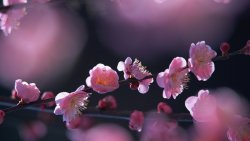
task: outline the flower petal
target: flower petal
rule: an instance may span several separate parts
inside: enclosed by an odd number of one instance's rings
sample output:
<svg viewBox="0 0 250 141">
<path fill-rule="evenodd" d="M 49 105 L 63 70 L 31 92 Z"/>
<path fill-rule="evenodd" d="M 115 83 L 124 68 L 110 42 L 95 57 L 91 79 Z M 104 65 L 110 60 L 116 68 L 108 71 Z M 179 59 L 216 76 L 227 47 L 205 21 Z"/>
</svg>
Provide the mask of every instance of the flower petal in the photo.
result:
<svg viewBox="0 0 250 141">
<path fill-rule="evenodd" d="M 147 93 L 149 89 L 149 86 L 144 84 L 140 83 L 138 89 L 139 92 L 143 94 Z"/>
<path fill-rule="evenodd" d="M 58 104 L 62 102 L 62 100 L 65 100 L 63 99 L 69 95 L 71 94 L 67 92 L 62 92 L 58 94 L 57 94 L 55 98 L 55 99 L 56 104 Z"/>
<path fill-rule="evenodd" d="M 125 69 L 125 63 L 121 61 L 120 61 L 117 66 L 117 70 L 120 71 L 126 70 Z"/>
<path fill-rule="evenodd" d="M 165 81 L 164 83 L 165 79 L 165 72 L 160 72 L 157 76 L 156 81 L 159 87 L 160 86 L 162 88 L 166 87 L 165 86 Z"/>
<path fill-rule="evenodd" d="M 192 109 L 194 106 L 194 105 L 198 99 L 198 98 L 194 96 L 190 96 L 192 97 L 187 98 L 185 102 L 186 109 L 187 108 L 190 112 L 192 116 L 193 114 Z"/>
</svg>

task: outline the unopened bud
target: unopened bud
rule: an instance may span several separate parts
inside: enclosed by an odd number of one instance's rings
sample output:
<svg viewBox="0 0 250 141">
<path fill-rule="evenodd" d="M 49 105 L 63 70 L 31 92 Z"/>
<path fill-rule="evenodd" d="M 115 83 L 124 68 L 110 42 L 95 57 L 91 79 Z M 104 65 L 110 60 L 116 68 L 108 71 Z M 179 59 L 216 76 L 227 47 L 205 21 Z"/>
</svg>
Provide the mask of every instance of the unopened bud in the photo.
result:
<svg viewBox="0 0 250 141">
<path fill-rule="evenodd" d="M 228 55 L 230 48 L 230 47 L 229 43 L 225 42 L 220 45 L 220 49 L 222 53 L 222 56 Z"/>
</svg>

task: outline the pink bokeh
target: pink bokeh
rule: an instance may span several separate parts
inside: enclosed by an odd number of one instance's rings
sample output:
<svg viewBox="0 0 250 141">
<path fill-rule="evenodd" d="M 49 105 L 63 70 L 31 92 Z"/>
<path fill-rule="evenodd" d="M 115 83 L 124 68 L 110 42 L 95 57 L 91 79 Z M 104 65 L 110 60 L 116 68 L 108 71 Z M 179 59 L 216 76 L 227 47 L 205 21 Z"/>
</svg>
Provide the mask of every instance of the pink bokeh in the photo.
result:
<svg viewBox="0 0 250 141">
<path fill-rule="evenodd" d="M 142 58 L 146 60 L 152 61 L 160 55 L 163 55 L 175 53 L 184 53 L 188 52 L 189 44 L 201 40 L 207 40 L 205 41 L 216 43 L 227 40 L 233 30 L 235 16 L 236 17 L 237 13 L 244 9 L 246 5 L 249 1 L 245 0 L 228 4 L 217 3 L 212 0 L 131 0 L 113 0 L 108 1 L 97 0 L 87 2 L 91 8 L 91 12 L 97 17 L 97 30 L 99 38 L 106 47 L 112 49 L 117 54 L 124 57 L 129 56 Z"/>
<path fill-rule="evenodd" d="M 45 86 L 49 86 L 59 79 L 63 74 L 64 76 L 69 72 L 84 46 L 86 42 L 87 36 L 84 22 L 76 15 L 65 8 L 61 7 L 60 8 L 52 5 L 34 3 L 29 5 L 29 6 L 26 10 L 27 14 L 20 20 L 20 24 L 17 29 L 13 30 L 11 34 L 7 37 L 1 36 L 0 41 L 1 42 L 0 49 L 0 85 L 11 86 L 16 78 L 20 78 L 28 81 L 39 82 L 39 86 L 43 87 Z"/>
</svg>

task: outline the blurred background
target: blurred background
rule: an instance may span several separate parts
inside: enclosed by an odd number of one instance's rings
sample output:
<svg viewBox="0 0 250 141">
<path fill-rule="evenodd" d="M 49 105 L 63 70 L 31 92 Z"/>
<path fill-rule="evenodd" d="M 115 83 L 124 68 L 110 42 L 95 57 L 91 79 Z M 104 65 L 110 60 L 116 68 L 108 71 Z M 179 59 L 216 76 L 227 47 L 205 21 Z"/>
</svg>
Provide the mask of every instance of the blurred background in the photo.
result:
<svg viewBox="0 0 250 141">
<path fill-rule="evenodd" d="M 63 91 L 71 92 L 84 83 L 89 74 L 89 70 L 97 64 L 102 63 L 116 69 L 118 62 L 123 61 L 128 57 L 139 59 L 152 73 L 156 74 L 167 69 L 173 57 L 180 56 L 188 59 L 190 44 L 205 40 L 220 56 L 219 46 L 223 41 L 231 44 L 231 52 L 242 48 L 250 38 L 250 0 L 244 0 L 69 0 L 53 0 L 41 3 L 33 0 L 26 7 L 26 15 L 20 19 L 18 28 L 12 30 L 11 34 L 7 36 L 0 32 L 0 95 L 4 97 L 10 97 L 16 79 L 22 79 L 30 83 L 35 82 L 41 91 L 51 91 L 56 94 Z M 244 113 L 249 114 L 248 102 L 250 98 L 249 82 L 250 78 L 250 56 L 236 56 L 228 60 L 215 62 L 215 72 L 207 82 L 199 82 L 192 73 L 186 90 L 174 100 L 162 99 L 162 89 L 158 87 L 156 83 L 151 84 L 148 94 L 141 94 L 137 91 L 130 90 L 127 86 L 122 86 L 116 91 L 109 93 L 117 99 L 118 105 L 118 110 L 136 110 L 148 111 L 155 110 L 158 102 L 166 102 L 173 108 L 174 113 L 187 113 L 184 103 L 186 98 L 197 93 L 201 89 L 207 89 L 214 91 L 227 88 L 229 94 L 225 98 L 232 97 L 242 103 L 246 103 Z M 35 139 L 26 137 L 24 132 L 30 128 L 33 122 L 38 120 L 39 132 L 44 134 L 35 140 L 44 141 L 58 140 L 63 141 L 74 140 L 62 121 L 62 117 L 51 114 L 29 110 L 20 110 L 7 115 L 4 122 L 0 127 L 0 141 L 30 141 Z M 139 140 L 140 134 L 128 130 L 128 121 L 113 119 L 104 119 L 96 118 L 94 123 L 114 123 L 120 126 L 110 126 L 109 130 L 121 132 L 121 136 L 132 136 L 133 140 Z M 107 95 L 93 94 L 90 99 L 90 106 L 96 106 L 99 99 Z M 180 122 L 181 127 L 188 130 L 193 122 Z M 104 131 L 102 126 L 97 128 L 92 132 L 100 132 Z M 121 80 L 124 74 L 119 73 Z M 0 109 L 8 108 L 0 105 Z"/>
</svg>

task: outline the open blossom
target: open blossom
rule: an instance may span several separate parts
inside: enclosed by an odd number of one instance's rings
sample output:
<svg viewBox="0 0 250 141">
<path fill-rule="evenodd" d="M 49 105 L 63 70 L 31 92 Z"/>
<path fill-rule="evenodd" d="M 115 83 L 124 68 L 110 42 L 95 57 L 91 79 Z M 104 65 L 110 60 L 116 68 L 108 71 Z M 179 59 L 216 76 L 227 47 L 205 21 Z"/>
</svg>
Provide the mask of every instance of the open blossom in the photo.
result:
<svg viewBox="0 0 250 141">
<path fill-rule="evenodd" d="M 190 58 L 188 59 L 188 63 L 190 70 L 194 73 L 198 80 L 206 81 L 206 80 L 210 78 L 215 69 L 214 63 L 212 61 L 213 58 L 216 57 L 217 53 L 213 50 L 212 50 L 210 46 L 206 45 L 205 41 L 201 41 L 196 44 L 192 43 L 189 52 Z"/>
<path fill-rule="evenodd" d="M 40 91 L 37 87 L 35 83 L 32 83 L 28 84 L 27 82 L 23 81 L 20 79 L 19 79 L 15 81 L 15 89 L 17 93 L 17 96 L 22 99 L 23 102 L 28 103 L 33 102 L 38 100 L 40 95 Z"/>
<path fill-rule="evenodd" d="M 10 34 L 11 33 L 13 29 L 17 29 L 20 24 L 20 19 L 24 16 L 26 15 L 26 8 L 16 8 L 18 9 L 13 8 L 11 9 L 10 9 L 5 13 L 0 13 L 0 27 L 3 32 L 6 36 Z"/>
<path fill-rule="evenodd" d="M 142 128 L 144 121 L 144 116 L 143 112 L 135 110 L 135 111 L 132 112 L 130 116 L 129 127 L 131 130 L 135 130 L 139 132 L 143 129 Z"/>
<path fill-rule="evenodd" d="M 217 103 L 215 97 L 214 97 L 211 95 L 210 95 L 208 90 L 201 90 L 198 92 L 198 96 L 192 96 L 186 99 L 185 104 L 186 107 L 189 111 L 191 115 L 196 121 L 201 122 L 210 122 L 217 121 L 218 117 L 217 116 Z"/>
<path fill-rule="evenodd" d="M 0 111 L 0 124 L 2 124 L 4 120 L 5 114 L 5 112 L 1 110 Z"/>
<path fill-rule="evenodd" d="M 145 69 L 147 68 L 143 66 L 142 66 L 141 62 L 138 60 L 136 58 L 134 62 L 131 61 L 133 60 L 129 57 L 128 56 L 124 62 L 122 61 L 119 62 L 117 68 L 119 71 L 123 71 L 124 73 L 124 79 L 135 78 L 138 80 L 140 80 L 148 76 L 153 75 Z M 143 94 L 148 92 L 150 83 L 153 83 L 153 78 L 149 78 L 138 82 L 131 82 L 130 85 L 131 88 L 135 88 L 138 89 L 139 92 Z"/>
<path fill-rule="evenodd" d="M 119 86 L 119 77 L 116 71 L 115 71 L 108 66 L 104 66 L 103 64 L 97 64 L 94 68 L 89 71 L 90 76 L 86 79 L 86 82 L 87 86 L 91 87 L 93 90 L 101 94 L 105 93 L 110 92 L 118 88 Z"/>
<path fill-rule="evenodd" d="M 67 123 L 75 119 L 76 117 L 77 116 L 81 114 L 81 111 L 87 108 L 88 98 L 89 98 L 89 94 L 83 91 L 77 90 L 77 91 L 69 93 L 67 92 L 62 92 L 58 94 L 55 98 L 56 106 L 54 110 L 54 114 L 59 115 L 63 115 L 63 121 L 66 121 Z"/>
<path fill-rule="evenodd" d="M 180 57 L 177 57 L 173 59 L 169 66 L 169 69 L 167 69 L 163 72 L 160 72 L 157 77 L 157 83 L 160 87 L 164 88 L 163 93 L 163 97 L 169 99 L 172 95 L 174 99 L 182 92 L 186 85 L 186 84 L 189 80 L 188 75 L 189 70 L 190 69 L 186 68 L 187 64 L 184 58 Z"/>
<path fill-rule="evenodd" d="M 228 131 L 227 132 L 227 136 L 230 141 L 249 141 L 250 139 L 250 120 L 249 118 L 245 118 L 238 115 L 236 116 L 235 116 L 232 122 L 229 127 Z"/>
<path fill-rule="evenodd" d="M 3 5 L 6 6 L 17 4 L 23 3 L 27 3 L 27 0 L 3 0 Z"/>
</svg>

